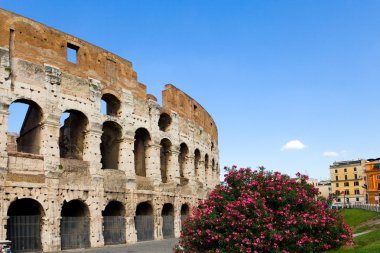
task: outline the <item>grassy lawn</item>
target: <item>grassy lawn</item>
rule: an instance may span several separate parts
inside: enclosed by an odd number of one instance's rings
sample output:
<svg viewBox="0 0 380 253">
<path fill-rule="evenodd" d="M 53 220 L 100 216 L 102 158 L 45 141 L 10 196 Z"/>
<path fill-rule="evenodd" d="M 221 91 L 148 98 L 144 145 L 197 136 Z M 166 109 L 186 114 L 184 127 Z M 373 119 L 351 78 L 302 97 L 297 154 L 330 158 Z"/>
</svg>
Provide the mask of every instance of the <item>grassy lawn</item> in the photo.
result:
<svg viewBox="0 0 380 253">
<path fill-rule="evenodd" d="M 347 225 L 349 225 L 353 230 L 360 224 L 373 218 L 380 215 L 379 214 L 379 213 L 364 210 L 360 209 L 345 209 L 341 210 L 341 214 L 342 214 Z"/>
<path fill-rule="evenodd" d="M 373 230 L 366 234 L 358 236 L 354 238 L 354 245 L 348 248 L 344 248 L 337 250 L 327 251 L 330 253 L 334 252 L 339 253 L 347 252 L 364 253 L 380 253 L 380 224 L 374 224 L 380 221 L 380 214 L 375 212 L 368 211 L 359 209 L 345 209 L 341 211 L 346 223 L 351 227 L 353 233 L 357 233 L 369 230 Z"/>
</svg>

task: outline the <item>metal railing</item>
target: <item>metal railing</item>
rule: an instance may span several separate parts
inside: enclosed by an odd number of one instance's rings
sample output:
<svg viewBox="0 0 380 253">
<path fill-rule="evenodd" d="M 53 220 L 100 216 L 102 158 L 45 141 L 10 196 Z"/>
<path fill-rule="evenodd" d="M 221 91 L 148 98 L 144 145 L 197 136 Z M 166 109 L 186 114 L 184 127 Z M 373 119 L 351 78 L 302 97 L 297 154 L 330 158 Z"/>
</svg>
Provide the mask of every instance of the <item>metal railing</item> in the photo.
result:
<svg viewBox="0 0 380 253">
<path fill-rule="evenodd" d="M 10 216 L 8 220 L 7 229 L 7 237 L 12 243 L 12 249 L 17 252 L 32 251 L 41 251 L 41 235 L 40 237 L 41 218 L 38 214 L 34 216 Z"/>
<path fill-rule="evenodd" d="M 357 208 L 366 210 L 370 211 L 379 212 L 380 214 L 380 205 L 374 204 L 351 204 L 351 208 Z"/>
</svg>

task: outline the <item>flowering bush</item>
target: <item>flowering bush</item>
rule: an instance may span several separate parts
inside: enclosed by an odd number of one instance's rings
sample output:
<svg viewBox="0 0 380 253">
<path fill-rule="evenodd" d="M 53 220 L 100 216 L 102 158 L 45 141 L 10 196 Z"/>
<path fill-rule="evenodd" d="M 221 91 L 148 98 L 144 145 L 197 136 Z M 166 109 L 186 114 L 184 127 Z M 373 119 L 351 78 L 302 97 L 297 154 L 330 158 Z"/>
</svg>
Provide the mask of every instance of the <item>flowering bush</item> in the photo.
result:
<svg viewBox="0 0 380 253">
<path fill-rule="evenodd" d="M 318 196 L 318 190 L 306 181 L 308 177 L 297 173 L 297 179 L 293 179 L 278 172 L 268 172 L 261 168 L 257 171 L 242 168 L 238 171 L 234 165 L 225 177 L 224 183 L 211 192 L 208 199 L 201 202 L 198 207 L 193 209 L 192 215 L 184 221 L 179 245 L 175 248 L 175 252 L 224 252 L 228 253 L 239 252 L 318 252 L 352 243 L 352 233 L 337 211 L 328 208 L 330 201 Z"/>
</svg>

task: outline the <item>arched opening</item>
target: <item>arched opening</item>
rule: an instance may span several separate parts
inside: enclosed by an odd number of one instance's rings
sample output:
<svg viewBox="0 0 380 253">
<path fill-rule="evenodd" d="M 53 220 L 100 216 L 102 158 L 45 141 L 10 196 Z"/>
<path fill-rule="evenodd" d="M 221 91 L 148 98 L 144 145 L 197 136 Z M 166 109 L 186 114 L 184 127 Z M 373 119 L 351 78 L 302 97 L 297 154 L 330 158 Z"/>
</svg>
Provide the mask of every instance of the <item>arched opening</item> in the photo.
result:
<svg viewBox="0 0 380 253">
<path fill-rule="evenodd" d="M 41 136 L 41 124 L 43 116 L 41 108 L 33 101 L 29 100 L 20 99 L 12 103 L 9 108 L 8 135 L 8 151 L 14 151 L 27 153 L 40 154 Z"/>
<path fill-rule="evenodd" d="M 180 146 L 179 163 L 180 173 L 180 177 L 183 178 L 185 177 L 185 175 L 184 173 L 187 165 L 187 161 L 189 152 L 189 150 L 186 144 L 184 143 L 183 142 Z"/>
<path fill-rule="evenodd" d="M 162 217 L 163 221 L 162 230 L 163 238 L 165 239 L 170 238 L 174 238 L 174 209 L 172 204 L 168 203 L 165 203 L 162 210 Z"/>
<path fill-rule="evenodd" d="M 201 156 L 199 149 L 196 149 L 194 153 L 194 164 L 195 176 L 198 177 L 199 177 L 199 164 Z"/>
<path fill-rule="evenodd" d="M 209 177 L 210 176 L 209 169 L 209 157 L 207 153 L 205 156 L 205 163 L 204 161 L 205 169 L 205 177 L 206 183 L 208 183 Z"/>
<path fill-rule="evenodd" d="M 144 128 L 140 128 L 136 130 L 135 135 L 134 149 L 135 171 L 136 175 L 146 177 L 146 167 L 147 153 L 149 146 L 150 139 L 150 135 L 148 131 Z"/>
<path fill-rule="evenodd" d="M 104 93 L 101 99 L 101 111 L 103 115 L 116 116 L 118 116 L 120 112 L 120 104 L 121 106 L 120 100 L 115 96 L 111 94 L 107 93 L 105 95 Z"/>
<path fill-rule="evenodd" d="M 86 129 L 88 124 L 88 120 L 86 116 L 81 112 L 74 110 L 68 110 L 63 113 L 61 117 L 61 126 L 60 131 L 59 142 L 60 156 L 63 158 L 82 160 L 85 140 Z"/>
<path fill-rule="evenodd" d="M 189 213 L 190 210 L 188 205 L 187 204 L 183 204 L 181 207 L 181 223 L 188 217 Z"/>
<path fill-rule="evenodd" d="M 120 125 L 114 122 L 108 121 L 103 123 L 103 132 L 101 138 L 101 143 L 100 145 L 102 169 L 118 169 L 119 159 L 120 143 L 122 134 L 122 130 Z"/>
<path fill-rule="evenodd" d="M 60 229 L 61 235 L 61 249 L 63 250 L 67 249 L 86 248 L 90 247 L 89 234 L 90 236 L 90 225 L 89 212 L 88 208 L 86 204 L 79 200 L 73 200 L 68 202 L 64 202 L 61 212 L 61 225 Z"/>
<path fill-rule="evenodd" d="M 142 202 L 137 206 L 136 211 L 135 222 L 135 226 L 137 233 L 137 240 L 140 241 L 144 241 L 153 240 L 154 238 L 154 227 L 153 210 L 152 206 L 147 202 Z"/>
<path fill-rule="evenodd" d="M 105 246 L 106 245 L 122 244 L 126 243 L 125 214 L 125 210 L 124 206 L 121 202 L 115 201 L 111 201 L 106 207 L 102 213 L 103 217 L 103 233 Z"/>
<path fill-rule="evenodd" d="M 169 127 L 171 124 L 172 120 L 170 116 L 171 115 L 165 114 L 167 113 L 162 113 L 160 116 L 158 123 L 159 129 L 162 131 L 167 131 Z"/>
<path fill-rule="evenodd" d="M 213 179 L 216 179 L 216 175 L 217 175 L 215 167 L 215 161 L 213 157 L 211 164 L 212 174 Z"/>
<path fill-rule="evenodd" d="M 7 223 L 7 239 L 12 241 L 13 248 L 12 249 L 17 252 L 32 251 L 38 251 L 42 250 L 41 237 L 42 218 L 44 215 L 43 208 L 38 201 L 31 199 L 27 198 L 25 199 L 20 199 L 13 202 L 10 206 L 7 213 L 8 218 Z"/>
<path fill-rule="evenodd" d="M 165 139 L 162 140 L 160 144 L 161 145 L 160 152 L 160 158 L 161 170 L 161 174 L 162 182 L 165 183 L 168 181 L 168 172 L 169 162 L 171 158 L 171 150 L 170 152 L 171 146 L 172 145 L 170 141 L 171 140 Z"/>
</svg>

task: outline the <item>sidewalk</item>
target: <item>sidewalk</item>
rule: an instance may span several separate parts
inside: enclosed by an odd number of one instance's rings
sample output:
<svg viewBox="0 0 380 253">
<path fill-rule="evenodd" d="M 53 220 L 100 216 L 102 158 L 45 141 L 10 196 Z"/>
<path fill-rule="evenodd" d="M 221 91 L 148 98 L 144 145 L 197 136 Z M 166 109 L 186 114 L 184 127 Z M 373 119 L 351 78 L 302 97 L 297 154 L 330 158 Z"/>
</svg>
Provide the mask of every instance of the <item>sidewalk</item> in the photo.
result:
<svg viewBox="0 0 380 253">
<path fill-rule="evenodd" d="M 125 245 L 107 246 L 100 248 L 78 249 L 72 250 L 68 250 L 60 251 L 59 253 L 79 252 L 94 253 L 169 253 L 173 252 L 173 247 L 178 243 L 178 238 L 174 238 L 172 239 L 168 239 L 156 241 L 141 242 L 131 245 Z"/>
</svg>

